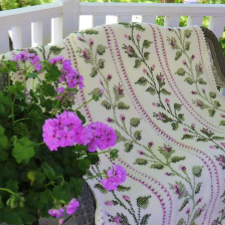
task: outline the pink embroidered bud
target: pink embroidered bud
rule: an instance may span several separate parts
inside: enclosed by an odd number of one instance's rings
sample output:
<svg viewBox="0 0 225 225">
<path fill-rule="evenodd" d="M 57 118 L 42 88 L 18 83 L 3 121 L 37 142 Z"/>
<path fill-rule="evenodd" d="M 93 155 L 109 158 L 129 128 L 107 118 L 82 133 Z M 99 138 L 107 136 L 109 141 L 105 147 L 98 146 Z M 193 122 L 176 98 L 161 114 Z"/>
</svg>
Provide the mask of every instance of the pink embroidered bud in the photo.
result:
<svg viewBox="0 0 225 225">
<path fill-rule="evenodd" d="M 109 123 L 112 123 L 113 121 L 114 120 L 109 117 L 107 119 L 108 124 Z"/>
<path fill-rule="evenodd" d="M 220 114 L 220 116 L 221 118 L 225 118 L 225 115 L 224 114 Z"/>
<path fill-rule="evenodd" d="M 143 69 L 143 73 L 147 75 L 148 73 L 146 69 Z"/>
<path fill-rule="evenodd" d="M 107 77 L 108 80 L 111 80 L 112 79 L 112 75 L 110 73 Z"/>
<path fill-rule="evenodd" d="M 94 43 L 95 42 L 91 39 L 89 39 L 89 45 L 93 45 Z"/>
<path fill-rule="evenodd" d="M 195 123 L 192 123 L 191 126 L 193 128 L 195 128 Z"/>
<path fill-rule="evenodd" d="M 225 146 L 225 142 L 221 142 L 221 144 L 224 148 Z"/>
<path fill-rule="evenodd" d="M 153 64 L 151 67 L 152 71 L 153 70 L 155 69 L 155 65 Z"/>
<path fill-rule="evenodd" d="M 144 153 L 144 152 L 140 150 L 136 151 L 139 153 L 137 154 L 143 155 Z"/>
<path fill-rule="evenodd" d="M 183 128 L 184 133 L 185 132 L 186 132 L 190 131 L 186 128 Z"/>
<path fill-rule="evenodd" d="M 186 167 L 185 166 L 181 166 L 179 167 L 181 171 L 186 171 Z"/>
<path fill-rule="evenodd" d="M 130 201 L 130 197 L 125 195 L 122 196 L 124 200 L 129 201 Z"/>
<path fill-rule="evenodd" d="M 170 104 L 170 101 L 167 97 L 165 100 L 166 104 Z"/>
<path fill-rule="evenodd" d="M 148 143 L 148 147 L 152 147 L 154 144 L 152 141 Z"/>
<path fill-rule="evenodd" d="M 203 88 L 201 89 L 203 93 L 205 93 L 205 89 Z"/>
<path fill-rule="evenodd" d="M 105 205 L 109 206 L 113 206 L 115 204 L 111 201 L 107 201 L 106 200 Z"/>
<path fill-rule="evenodd" d="M 216 149 L 216 147 L 217 146 L 214 145 L 210 146 L 210 149 Z"/>
<path fill-rule="evenodd" d="M 193 54 L 191 57 L 192 60 L 195 59 L 195 55 Z"/>
<path fill-rule="evenodd" d="M 138 33 L 136 36 L 136 38 L 139 42 L 141 38 L 141 37 Z"/>
<path fill-rule="evenodd" d="M 158 104 L 155 102 L 154 102 L 151 104 L 155 107 L 158 107 Z"/>
<path fill-rule="evenodd" d="M 104 89 L 101 89 L 100 92 L 101 95 L 103 95 L 105 91 Z"/>
<path fill-rule="evenodd" d="M 201 202 L 202 200 L 202 198 L 199 198 L 197 202 L 197 204 Z"/>
<path fill-rule="evenodd" d="M 196 95 L 197 93 L 197 92 L 192 90 L 191 93 L 192 95 Z"/>
<path fill-rule="evenodd" d="M 183 65 L 186 65 L 188 63 L 184 60 L 182 61 Z"/>
<path fill-rule="evenodd" d="M 127 39 L 129 39 L 130 36 L 126 34 L 123 36 Z"/>
<path fill-rule="evenodd" d="M 120 115 L 120 119 L 123 121 L 125 121 L 125 116 L 124 115 Z"/>
<path fill-rule="evenodd" d="M 83 42 L 85 40 L 83 38 L 79 37 L 77 38 L 78 40 Z"/>
<path fill-rule="evenodd" d="M 102 80 L 99 80 L 100 83 L 103 87 L 103 83 Z"/>
<path fill-rule="evenodd" d="M 190 213 L 190 208 L 188 208 L 185 213 L 188 214 Z"/>
<path fill-rule="evenodd" d="M 172 176 L 172 174 L 167 172 L 164 174 L 167 176 Z"/>
</svg>

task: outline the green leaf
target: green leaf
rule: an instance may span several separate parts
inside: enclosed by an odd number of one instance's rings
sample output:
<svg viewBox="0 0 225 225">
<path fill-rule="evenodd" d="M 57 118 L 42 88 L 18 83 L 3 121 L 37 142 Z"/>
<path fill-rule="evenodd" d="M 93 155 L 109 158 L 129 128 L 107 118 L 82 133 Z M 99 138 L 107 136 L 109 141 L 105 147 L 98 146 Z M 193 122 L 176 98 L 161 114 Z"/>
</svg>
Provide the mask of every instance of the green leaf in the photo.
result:
<svg viewBox="0 0 225 225">
<path fill-rule="evenodd" d="M 92 71 L 90 75 L 92 78 L 96 76 L 98 74 L 98 70 L 95 66 L 94 68 L 93 66 Z"/>
<path fill-rule="evenodd" d="M 184 34 L 186 38 L 189 38 L 191 36 L 192 30 L 186 29 L 188 30 L 185 30 Z"/>
<path fill-rule="evenodd" d="M 186 120 L 184 118 L 184 114 L 180 114 L 182 113 L 178 114 L 178 118 L 182 121 Z"/>
<path fill-rule="evenodd" d="M 77 164 L 77 167 L 82 170 L 86 172 L 90 167 L 91 163 L 88 159 L 80 159 Z"/>
<path fill-rule="evenodd" d="M 178 111 L 180 111 L 182 106 L 181 104 L 175 103 L 174 105 L 174 109 Z"/>
<path fill-rule="evenodd" d="M 137 206 L 143 209 L 147 209 L 147 208 L 149 204 L 149 198 L 150 200 L 151 196 L 144 196 L 142 197 L 138 197 L 137 200 Z"/>
<path fill-rule="evenodd" d="M 8 145 L 8 139 L 6 135 L 5 137 L 4 131 L 5 133 L 5 129 L 0 125 L 0 148 L 1 150 L 5 149 Z"/>
<path fill-rule="evenodd" d="M 132 23 L 132 26 L 134 24 L 134 28 L 136 28 L 136 30 L 141 31 L 145 31 L 145 28 L 142 27 L 141 24 L 138 23 Z"/>
<path fill-rule="evenodd" d="M 205 82 L 203 78 L 200 78 L 196 81 L 200 84 L 205 85 L 208 83 Z"/>
<path fill-rule="evenodd" d="M 200 166 L 193 166 L 192 169 L 192 174 L 197 177 L 200 177 L 202 172 L 203 166 L 202 167 Z"/>
<path fill-rule="evenodd" d="M 51 65 L 51 67 L 48 71 L 47 69 L 47 74 L 46 72 L 45 77 L 46 81 L 51 82 L 57 81 L 62 73 L 60 71 L 57 66 L 53 65 Z"/>
<path fill-rule="evenodd" d="M 123 102 L 119 102 L 117 105 L 118 109 L 123 110 L 127 110 L 131 107 L 127 105 Z"/>
<path fill-rule="evenodd" d="M 66 202 L 65 203 L 69 201 L 70 201 L 71 197 L 71 193 L 69 193 L 67 189 L 68 189 L 65 185 L 63 186 L 56 186 L 53 188 L 53 192 L 52 193 L 54 197 L 58 200 L 62 202 Z"/>
<path fill-rule="evenodd" d="M 192 135 L 188 134 L 184 134 L 182 138 L 182 140 L 187 139 L 193 139 L 195 137 Z"/>
<path fill-rule="evenodd" d="M 147 165 L 148 164 L 148 160 L 141 158 L 137 158 L 134 163 L 135 164 L 143 166 L 141 165 Z"/>
<path fill-rule="evenodd" d="M 50 50 L 54 55 L 59 55 L 62 51 L 62 50 L 66 48 L 62 47 L 64 48 L 61 48 L 57 46 L 52 46 L 51 45 Z"/>
<path fill-rule="evenodd" d="M 207 142 L 209 141 L 205 138 L 199 138 L 195 141 L 200 142 Z"/>
<path fill-rule="evenodd" d="M 147 79 L 145 77 L 141 77 L 142 78 L 139 78 L 137 82 L 134 83 L 136 84 L 140 84 L 138 85 L 145 86 L 147 83 Z"/>
<path fill-rule="evenodd" d="M 185 45 L 185 49 L 188 50 L 190 49 L 190 45 L 191 43 L 190 42 L 186 42 Z"/>
<path fill-rule="evenodd" d="M 148 87 L 146 90 L 147 93 L 148 91 L 151 95 L 155 95 L 156 93 L 155 89 L 152 87 Z"/>
<path fill-rule="evenodd" d="M 98 189 L 101 193 L 106 194 L 108 191 L 105 189 L 104 188 L 101 184 L 95 184 L 94 188 Z"/>
<path fill-rule="evenodd" d="M 42 163 L 42 168 L 44 172 L 44 173 L 48 178 L 49 180 L 53 180 L 55 177 L 55 172 L 53 168 L 46 162 Z"/>
<path fill-rule="evenodd" d="M 212 139 L 215 140 L 224 140 L 224 137 L 218 136 L 213 136 Z"/>
<path fill-rule="evenodd" d="M 214 101 L 214 103 L 216 107 L 220 107 L 221 105 L 219 101 Z"/>
<path fill-rule="evenodd" d="M 118 143 L 122 141 L 122 142 L 126 141 L 126 138 L 123 137 L 121 133 L 117 130 L 115 130 L 117 138 L 117 143 Z"/>
<path fill-rule="evenodd" d="M 216 99 L 216 93 L 210 91 L 209 94 L 210 97 L 214 99 L 215 97 Z"/>
<path fill-rule="evenodd" d="M 119 22 L 119 24 L 125 26 L 123 27 L 129 28 L 131 26 L 130 23 L 126 22 Z"/>
<path fill-rule="evenodd" d="M 181 51 L 177 51 L 175 56 L 175 60 L 177 60 L 182 56 L 182 52 Z"/>
<path fill-rule="evenodd" d="M 191 77 L 187 77 L 183 80 L 186 82 L 191 85 L 194 83 L 193 79 Z"/>
<path fill-rule="evenodd" d="M 101 59 L 98 61 L 98 65 L 100 69 L 102 69 L 106 66 L 104 66 L 105 60 Z"/>
<path fill-rule="evenodd" d="M 134 134 L 134 138 L 137 140 L 141 140 L 142 136 L 141 135 L 141 131 L 135 131 Z"/>
<path fill-rule="evenodd" d="M 17 192 L 19 189 L 19 182 L 14 180 L 11 180 L 11 179 L 7 181 L 6 184 L 6 188 L 14 192 Z"/>
<path fill-rule="evenodd" d="M 195 190 L 195 194 L 198 194 L 200 191 L 202 184 L 202 182 L 199 182 L 196 186 Z"/>
<path fill-rule="evenodd" d="M 182 161 L 186 159 L 185 157 L 175 156 L 171 158 L 171 163 L 176 163 Z"/>
<path fill-rule="evenodd" d="M 141 60 L 137 59 L 136 58 L 134 68 L 139 68 L 141 66 L 142 62 Z"/>
<path fill-rule="evenodd" d="M 142 217 L 140 225 L 148 225 L 149 223 L 149 219 L 151 215 L 152 214 L 147 214 Z"/>
<path fill-rule="evenodd" d="M 165 95 L 171 95 L 171 92 L 167 91 L 166 89 L 162 88 L 161 91 L 162 94 Z"/>
<path fill-rule="evenodd" d="M 161 164 L 152 164 L 150 168 L 161 170 L 165 167 Z"/>
<path fill-rule="evenodd" d="M 177 225 L 184 225 L 184 219 L 182 218 L 178 221 Z"/>
<path fill-rule="evenodd" d="M 216 111 L 213 109 L 209 109 L 208 112 L 209 112 L 209 116 L 212 117 L 215 115 Z"/>
<path fill-rule="evenodd" d="M 76 110 L 76 113 L 79 118 L 82 122 L 83 126 L 86 122 L 86 120 L 85 116 L 82 115 L 80 111 Z"/>
<path fill-rule="evenodd" d="M 30 158 L 32 158 L 35 154 L 34 148 L 35 144 L 35 143 L 31 141 L 26 137 L 24 137 L 20 139 L 15 143 L 12 153 L 12 156 L 16 159 L 17 163 L 23 163 L 27 164 L 29 162 Z"/>
<path fill-rule="evenodd" d="M 201 64 L 196 64 L 195 67 L 195 69 L 197 76 L 198 77 L 203 74 L 203 70 Z"/>
<path fill-rule="evenodd" d="M 30 181 L 30 182 L 31 187 L 36 179 L 37 173 L 37 171 L 30 171 L 27 173 L 27 177 Z"/>
<path fill-rule="evenodd" d="M 178 74 L 180 76 L 184 76 L 186 71 L 182 68 L 179 68 L 175 74 Z"/>
<path fill-rule="evenodd" d="M 97 50 L 96 50 L 99 55 L 103 55 L 104 54 L 106 49 L 108 48 L 100 44 L 99 46 L 98 44 Z"/>
<path fill-rule="evenodd" d="M 148 60 L 149 58 L 150 52 L 145 52 L 144 55 L 145 60 Z"/>
<path fill-rule="evenodd" d="M 133 147 L 133 143 L 129 142 L 126 142 L 124 145 L 125 149 L 123 150 L 128 153 L 129 152 L 133 149 L 134 145 Z"/>
<path fill-rule="evenodd" d="M 130 187 L 124 187 L 126 186 L 119 185 L 117 191 L 122 192 L 128 191 L 132 188 Z"/>
<path fill-rule="evenodd" d="M 183 202 L 179 210 L 180 213 L 185 207 L 188 203 L 189 202 L 189 198 L 186 198 Z"/>
<path fill-rule="evenodd" d="M 83 31 L 80 33 L 84 33 L 90 35 L 97 35 L 99 32 L 93 29 L 87 29 Z"/>
<path fill-rule="evenodd" d="M 149 40 L 144 40 L 143 45 L 144 48 L 149 48 L 153 42 L 147 41 Z"/>
<path fill-rule="evenodd" d="M 132 118 L 130 121 L 130 125 L 133 127 L 138 127 L 138 126 L 140 123 L 141 119 L 137 118 Z"/>
<path fill-rule="evenodd" d="M 225 120 L 221 120 L 220 122 L 220 126 L 225 126 Z"/>
<path fill-rule="evenodd" d="M 107 100 L 103 100 L 101 104 L 103 106 L 108 110 L 112 109 L 111 108 L 111 105 Z"/>
</svg>

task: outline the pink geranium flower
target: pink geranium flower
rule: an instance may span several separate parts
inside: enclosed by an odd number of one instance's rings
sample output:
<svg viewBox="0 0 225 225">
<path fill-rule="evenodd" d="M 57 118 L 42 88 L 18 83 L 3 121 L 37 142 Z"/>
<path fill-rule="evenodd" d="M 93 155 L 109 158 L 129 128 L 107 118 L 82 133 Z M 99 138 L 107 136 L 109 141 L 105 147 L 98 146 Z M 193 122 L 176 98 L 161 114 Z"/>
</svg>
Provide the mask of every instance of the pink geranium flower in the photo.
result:
<svg viewBox="0 0 225 225">
<path fill-rule="evenodd" d="M 80 206 L 78 201 L 74 198 L 68 203 L 70 204 L 66 205 L 67 214 L 70 215 L 74 214 L 77 210 L 78 207 Z"/>
<path fill-rule="evenodd" d="M 58 210 L 56 209 L 50 209 L 48 212 L 49 215 L 58 219 L 62 217 L 64 212 L 64 209 L 63 208 L 59 209 Z"/>
</svg>

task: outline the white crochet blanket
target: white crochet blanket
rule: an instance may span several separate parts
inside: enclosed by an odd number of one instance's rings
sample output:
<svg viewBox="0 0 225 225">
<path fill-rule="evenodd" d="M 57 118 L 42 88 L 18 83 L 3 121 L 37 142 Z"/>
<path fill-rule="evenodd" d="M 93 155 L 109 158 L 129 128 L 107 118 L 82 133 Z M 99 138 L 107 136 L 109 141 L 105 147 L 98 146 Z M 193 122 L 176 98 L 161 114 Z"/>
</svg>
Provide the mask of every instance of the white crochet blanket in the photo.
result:
<svg viewBox="0 0 225 225">
<path fill-rule="evenodd" d="M 188 27 L 176 29 L 171 29 L 160 27 L 151 24 L 123 23 L 122 24 L 101 26 L 93 29 L 72 34 L 57 46 L 51 47 L 35 48 L 36 53 L 46 59 L 55 54 L 59 54 L 71 59 L 73 64 L 84 77 L 85 88 L 78 98 L 78 105 L 89 99 L 89 93 L 96 88 L 105 88 L 105 93 L 100 102 L 92 102 L 83 109 L 89 122 L 94 121 L 108 122 L 116 130 L 118 138 L 116 147 L 119 151 L 119 157 L 115 162 L 111 162 L 106 156 L 101 155 L 99 166 L 91 169 L 92 176 L 99 170 L 107 169 L 114 163 L 122 165 L 127 171 L 127 180 L 116 192 L 109 192 L 103 189 L 98 179 L 89 181 L 98 203 L 98 217 L 95 224 L 148 225 L 152 224 L 163 225 L 186 225 L 225 224 L 225 172 L 225 98 L 217 91 L 209 60 L 203 33 L 199 27 Z"/>
</svg>

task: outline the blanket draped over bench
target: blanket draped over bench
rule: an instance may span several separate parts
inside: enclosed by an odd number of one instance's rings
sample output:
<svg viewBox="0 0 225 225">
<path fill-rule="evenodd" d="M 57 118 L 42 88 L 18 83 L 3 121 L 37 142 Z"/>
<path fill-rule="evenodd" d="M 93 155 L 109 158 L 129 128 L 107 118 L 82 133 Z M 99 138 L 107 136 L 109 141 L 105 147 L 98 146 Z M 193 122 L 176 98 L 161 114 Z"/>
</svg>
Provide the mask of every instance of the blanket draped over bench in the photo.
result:
<svg viewBox="0 0 225 225">
<path fill-rule="evenodd" d="M 49 46 L 33 48 L 28 50 L 36 53 L 43 59 L 48 59 L 55 55 L 61 55 L 72 60 L 73 65 L 84 77 L 85 88 L 79 95 L 75 104 L 82 104 L 90 98 L 89 94 L 98 89 L 105 89 L 103 98 L 98 102 L 92 102 L 87 106 L 83 108 L 89 122 L 94 121 L 108 122 L 116 131 L 118 139 L 116 147 L 119 151 L 119 157 L 115 162 L 111 162 L 104 154 L 100 155 L 100 162 L 98 167 L 92 167 L 89 176 L 95 176 L 97 171 L 107 169 L 114 163 L 123 166 L 127 171 L 127 181 L 116 191 L 109 192 L 103 189 L 98 178 L 88 181 L 94 193 L 97 203 L 96 224 L 151 225 L 188 225 L 225 224 L 225 210 L 225 99 L 217 90 L 211 67 L 204 37 L 200 28 L 196 26 L 172 29 L 149 24 L 129 23 L 122 23 L 114 25 L 105 25 L 72 34 L 56 46 Z M 20 74 L 13 74 L 12 80 L 20 79 Z"/>
</svg>

